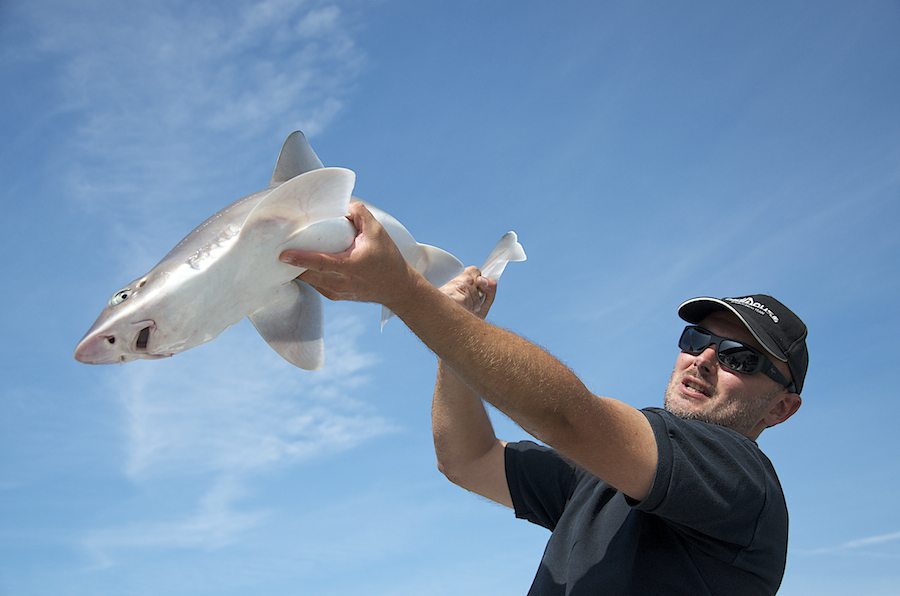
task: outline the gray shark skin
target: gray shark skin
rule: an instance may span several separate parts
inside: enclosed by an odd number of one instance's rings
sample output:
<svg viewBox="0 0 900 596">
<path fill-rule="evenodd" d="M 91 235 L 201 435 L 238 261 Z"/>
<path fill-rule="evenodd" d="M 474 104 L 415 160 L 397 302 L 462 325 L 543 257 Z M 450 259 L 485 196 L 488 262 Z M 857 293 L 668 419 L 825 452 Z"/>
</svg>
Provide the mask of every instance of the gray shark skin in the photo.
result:
<svg viewBox="0 0 900 596">
<path fill-rule="evenodd" d="M 286 360 L 305 370 L 319 370 L 324 364 L 324 331 L 322 297 L 309 285 L 294 278 L 302 271 L 277 259 L 283 250 L 294 249 L 336 253 L 349 249 L 358 231 L 346 217 L 356 175 L 345 168 L 325 168 L 300 131 L 292 133 L 284 143 L 268 187 L 236 201 L 207 219 L 176 245 L 150 272 L 134 280 L 111 297 L 95 322 L 75 348 L 74 359 L 87 364 L 109 364 L 168 357 L 210 341 L 247 316 L 268 344 Z M 463 271 L 463 263 L 444 250 L 416 242 L 403 225 L 387 213 L 367 203 L 375 218 L 383 225 L 407 261 L 431 283 L 439 287 Z M 525 252 L 511 231 L 495 247 L 482 269 L 490 277 L 499 278 L 507 262 L 525 260 Z M 382 309 L 382 326 L 393 314 Z"/>
</svg>

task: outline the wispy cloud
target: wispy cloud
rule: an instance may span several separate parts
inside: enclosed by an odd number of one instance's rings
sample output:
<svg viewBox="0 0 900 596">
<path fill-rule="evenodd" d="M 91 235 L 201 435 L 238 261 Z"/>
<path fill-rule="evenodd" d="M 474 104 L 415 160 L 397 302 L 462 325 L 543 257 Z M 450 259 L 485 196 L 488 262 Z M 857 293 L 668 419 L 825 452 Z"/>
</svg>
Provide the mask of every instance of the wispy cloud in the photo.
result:
<svg viewBox="0 0 900 596">
<path fill-rule="evenodd" d="M 876 548 L 893 542 L 900 541 L 900 532 L 895 532 L 862 538 L 852 540 L 837 546 L 806 550 L 800 550 L 797 552 L 808 555 L 833 554 L 852 554 L 882 558 L 886 557 L 891 558 L 900 558 L 900 553 L 894 552 L 888 553 Z"/>
<path fill-rule="evenodd" d="M 844 544 L 841 548 L 846 549 L 851 549 L 869 546 L 900 540 L 900 532 L 894 532 L 896 533 L 875 536 L 851 541 Z"/>
<path fill-rule="evenodd" d="M 365 58 L 353 40 L 353 18 L 337 2 L 269 0 L 204 4 L 181 2 L 127 4 L 106 0 L 83 5 L 36 2 L 32 8 L 23 8 L 38 39 L 29 55 L 9 57 L 14 60 L 54 65 L 57 97 L 52 109 L 74 125 L 64 144 L 48 148 L 56 153 L 69 196 L 78 199 L 80 207 L 96 211 L 124 203 L 141 215 L 141 204 L 131 205 L 130 196 L 147 196 L 155 206 L 183 198 L 183 187 L 209 171 L 212 177 L 224 154 L 234 156 L 241 146 L 283 137 L 298 128 L 315 137 L 341 110 Z"/>
<path fill-rule="evenodd" d="M 352 19 L 337 1 L 256 0 L 202 5 L 186 2 L 131 4 L 102 0 L 85 5 L 38 2 L 17 8 L 26 12 L 38 40 L 28 55 L 14 58 L 53 66 L 59 100 L 52 109 L 68 118 L 72 133 L 52 148 L 60 190 L 80 210 L 95 213 L 109 256 L 121 270 L 123 283 L 147 270 L 178 239 L 162 240 L 172 230 L 187 230 L 240 196 L 220 180 L 225 162 L 230 170 L 251 168 L 264 187 L 283 137 L 296 128 L 315 136 L 339 113 L 364 59 L 352 40 Z M 351 318 L 327 321 L 327 368 L 311 374 L 286 364 L 260 340 L 249 324 L 239 325 L 212 343 L 166 361 L 134 363 L 117 371 L 107 390 L 122 403 L 123 472 L 140 495 L 151 494 L 162 486 L 191 485 L 180 504 L 155 504 L 152 511 L 124 512 L 83 538 L 101 566 L 110 564 L 122 548 L 199 547 L 214 548 L 236 540 L 267 517 L 266 506 L 247 497 L 250 480 L 316 458 L 347 450 L 396 428 L 358 396 L 376 359 L 355 348 L 360 324 Z M 215 207 L 196 217 L 208 204 Z"/>
<path fill-rule="evenodd" d="M 269 513 L 265 511 L 242 511 L 236 507 L 236 501 L 246 493 L 241 482 L 232 477 L 220 476 L 203 496 L 192 510 L 186 513 L 171 512 L 168 519 L 159 521 L 136 518 L 125 522 L 120 526 L 100 529 L 92 532 L 84 538 L 83 545 L 93 559 L 93 568 L 100 569 L 115 565 L 116 553 L 124 549 L 193 548 L 207 549 L 224 547 L 235 542 L 245 533 L 266 519 Z"/>
<path fill-rule="evenodd" d="M 349 450 L 375 437 L 396 431 L 397 427 L 356 396 L 363 391 L 376 358 L 355 348 L 362 325 L 352 317 L 327 321 L 327 365 L 324 371 L 306 373 L 284 362 L 259 339 L 250 325 L 239 325 L 211 343 L 165 361 L 141 362 L 124 365 L 108 389 L 122 401 L 124 452 L 123 471 L 139 491 L 152 491 L 159 486 L 186 482 L 205 486 L 194 503 L 155 508 L 150 520 L 145 512 L 114 527 L 99 529 L 86 536 L 84 543 L 102 567 L 112 563 L 115 550 L 126 548 L 194 547 L 215 548 L 235 541 L 266 518 L 267 510 L 247 497 L 250 481 L 314 458 Z"/>
<path fill-rule="evenodd" d="M 88 138 L 128 137 L 140 133 L 269 126 L 286 118 L 308 122 L 312 134 L 327 123 L 327 117 L 339 104 L 362 59 L 348 31 L 342 9 L 335 3 L 264 0 L 251 2 L 196 6 L 186 3 L 128 5 L 105 0 L 70 12 L 64 5 L 41 15 L 42 51 L 48 54 L 65 54 L 62 80 L 69 110 L 83 110 L 87 118 L 81 132 Z"/>
<path fill-rule="evenodd" d="M 317 454 L 323 449 L 343 450 L 383 429 L 386 425 L 350 395 L 353 389 L 366 381 L 365 370 L 375 359 L 355 351 L 352 341 L 358 332 L 350 321 L 338 333 L 329 333 L 328 372 L 321 375 L 301 371 L 281 362 L 245 325 L 229 332 L 212 343 L 164 362 L 141 362 L 117 378 L 114 392 L 121 397 L 128 416 L 128 474 L 137 481 L 152 476 L 205 471 L 237 472 L 301 460 Z"/>
</svg>

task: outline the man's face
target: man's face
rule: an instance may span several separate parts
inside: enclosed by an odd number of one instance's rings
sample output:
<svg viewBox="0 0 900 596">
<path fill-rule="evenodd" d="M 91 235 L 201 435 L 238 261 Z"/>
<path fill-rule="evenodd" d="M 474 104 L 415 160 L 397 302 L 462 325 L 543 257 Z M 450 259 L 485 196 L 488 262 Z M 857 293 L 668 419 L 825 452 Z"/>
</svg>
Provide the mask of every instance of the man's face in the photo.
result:
<svg viewBox="0 0 900 596">
<path fill-rule="evenodd" d="M 695 419 L 727 427 L 754 439 L 766 426 L 762 419 L 772 403 L 786 389 L 762 373 L 748 375 L 736 372 L 720 365 L 717 359 L 714 345 L 710 345 L 701 353 L 696 355 L 680 352 L 665 395 L 665 409 L 682 418 Z M 700 326 L 717 335 L 745 343 L 764 353 L 768 354 L 735 315 L 723 311 L 710 314 L 700 322 Z M 772 359 L 776 366 L 790 379 L 787 366 L 783 363 Z"/>
</svg>

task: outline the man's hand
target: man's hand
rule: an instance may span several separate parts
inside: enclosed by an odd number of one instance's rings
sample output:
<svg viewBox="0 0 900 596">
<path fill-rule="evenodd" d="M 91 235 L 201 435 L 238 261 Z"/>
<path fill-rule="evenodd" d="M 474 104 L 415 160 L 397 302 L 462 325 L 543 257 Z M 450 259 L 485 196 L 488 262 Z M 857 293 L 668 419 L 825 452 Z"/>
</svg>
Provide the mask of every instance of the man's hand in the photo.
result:
<svg viewBox="0 0 900 596">
<path fill-rule="evenodd" d="M 471 269 L 440 290 L 408 265 L 394 242 L 363 204 L 350 204 L 350 219 L 359 231 L 350 249 L 339 254 L 285 250 L 280 258 L 287 263 L 308 269 L 298 277 L 331 299 L 377 302 L 392 310 L 441 359 L 446 378 L 457 377 L 452 387 L 441 386 L 441 377 L 436 393 L 451 397 L 461 388 L 458 398 L 483 410 L 477 395 L 497 407 L 525 430 L 634 499 L 641 500 L 647 496 L 656 472 L 657 450 L 655 437 L 646 416 L 627 404 L 592 394 L 571 370 L 553 356 L 520 336 L 490 325 L 460 308 L 479 313 L 482 318 L 494 297 L 497 283 L 478 281 L 479 275 Z M 483 431 L 474 447 L 476 461 L 491 454 L 490 463 L 472 476 L 472 455 L 467 448 L 462 456 L 443 446 L 442 430 L 435 436 L 438 453 L 451 453 L 445 474 L 496 501 L 509 505 L 502 462 L 502 442 L 496 440 L 482 412 L 470 415 L 460 415 L 464 426 L 478 424 Z M 438 419 L 445 415 L 439 406 Z"/>
<path fill-rule="evenodd" d="M 394 310 L 396 301 L 401 300 L 408 294 L 408 289 L 417 282 L 418 274 L 407 264 L 396 245 L 381 225 L 362 203 L 350 203 L 348 218 L 359 231 L 351 247 L 343 253 L 333 254 L 292 250 L 287 250 L 280 254 L 280 261 L 308 269 L 298 277 L 312 286 L 329 299 L 380 303 Z"/>
<path fill-rule="evenodd" d="M 484 319 L 491 306 L 496 294 L 497 286 L 496 280 L 481 276 L 479 268 L 470 265 L 464 272 L 440 288 L 443 293 L 471 312 Z"/>
</svg>

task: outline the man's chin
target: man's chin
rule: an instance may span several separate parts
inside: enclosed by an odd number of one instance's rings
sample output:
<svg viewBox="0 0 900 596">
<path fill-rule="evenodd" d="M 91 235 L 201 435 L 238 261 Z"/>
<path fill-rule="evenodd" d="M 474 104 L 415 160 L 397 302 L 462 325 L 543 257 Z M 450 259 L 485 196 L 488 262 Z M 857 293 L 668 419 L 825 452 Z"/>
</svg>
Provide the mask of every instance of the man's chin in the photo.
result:
<svg viewBox="0 0 900 596">
<path fill-rule="evenodd" d="M 664 401 L 664 406 L 665 410 L 680 418 L 690 420 L 696 420 L 712 424 L 727 426 L 727 421 L 719 419 L 711 407 L 710 399 L 700 400 L 688 396 L 667 394 Z"/>
<path fill-rule="evenodd" d="M 728 411 L 721 408 L 714 408 L 712 403 L 707 403 L 705 408 L 694 400 L 678 396 L 667 394 L 664 403 L 665 410 L 672 414 L 686 420 L 695 420 L 731 429 L 746 436 L 748 432 L 762 415 L 751 408 L 735 409 Z"/>
<path fill-rule="evenodd" d="M 703 400 L 698 399 L 675 392 L 671 391 L 666 393 L 664 401 L 664 408 L 671 413 L 683 418 L 700 419 L 709 404 L 708 398 Z"/>
</svg>

